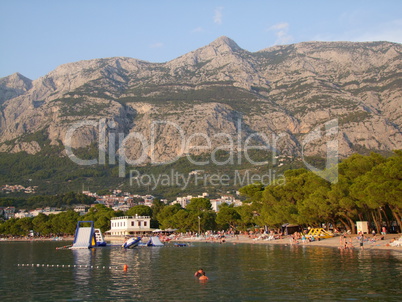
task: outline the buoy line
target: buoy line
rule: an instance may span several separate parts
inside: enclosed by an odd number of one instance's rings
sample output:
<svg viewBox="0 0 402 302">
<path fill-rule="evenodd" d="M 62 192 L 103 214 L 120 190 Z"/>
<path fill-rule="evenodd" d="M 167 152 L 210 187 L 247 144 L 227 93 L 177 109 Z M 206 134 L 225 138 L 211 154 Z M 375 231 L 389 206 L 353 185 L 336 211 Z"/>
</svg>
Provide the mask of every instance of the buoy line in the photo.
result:
<svg viewBox="0 0 402 302">
<path fill-rule="evenodd" d="M 101 266 L 81 265 L 68 265 L 62 264 L 64 265 L 58 264 L 17 264 L 17 267 L 37 267 L 56 268 L 80 268 L 99 269 L 119 270 L 122 268 L 118 266 Z M 126 266 L 123 266 L 123 270 L 124 268 Z"/>
</svg>

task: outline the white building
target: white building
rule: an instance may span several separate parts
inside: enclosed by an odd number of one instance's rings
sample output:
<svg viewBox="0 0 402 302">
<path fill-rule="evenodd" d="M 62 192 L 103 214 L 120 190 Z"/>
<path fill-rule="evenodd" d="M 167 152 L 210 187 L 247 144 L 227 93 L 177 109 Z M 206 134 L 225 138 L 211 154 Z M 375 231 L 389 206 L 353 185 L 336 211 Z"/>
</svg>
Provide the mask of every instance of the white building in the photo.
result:
<svg viewBox="0 0 402 302">
<path fill-rule="evenodd" d="M 172 202 L 172 205 L 177 204 L 181 204 L 179 205 L 183 208 L 185 208 L 190 201 L 192 197 L 193 196 L 188 196 L 186 197 L 177 197 L 175 201 Z"/>
<path fill-rule="evenodd" d="M 34 216 L 30 213 L 24 210 L 20 210 L 20 212 L 16 213 L 14 216 L 14 218 L 19 218 L 32 217 Z"/>
<path fill-rule="evenodd" d="M 80 213 L 80 215 L 85 215 L 90 207 L 89 205 L 77 205 L 74 207 L 74 211 Z"/>
<path fill-rule="evenodd" d="M 185 197 L 177 197 L 175 201 L 172 202 L 172 205 L 176 204 L 180 204 L 182 208 L 186 208 L 186 206 L 190 203 L 192 198 L 196 198 L 194 196 L 190 195 L 189 195 Z M 207 193 L 203 193 L 202 195 L 198 195 L 197 198 L 206 198 L 210 195 Z"/>
<path fill-rule="evenodd" d="M 219 199 L 214 199 L 210 200 L 212 209 L 213 210 L 216 212 L 219 212 L 219 208 L 222 204 L 226 203 L 226 204 L 235 206 L 235 207 L 243 205 L 241 201 L 229 196 L 221 196 L 221 198 Z"/>
<path fill-rule="evenodd" d="M 151 218 L 148 216 L 140 216 L 136 215 L 135 217 L 131 216 L 115 217 L 111 218 L 111 229 L 105 233 L 112 235 L 113 236 L 117 236 L 136 235 L 152 232 L 153 229 L 150 228 L 150 222 Z"/>
</svg>

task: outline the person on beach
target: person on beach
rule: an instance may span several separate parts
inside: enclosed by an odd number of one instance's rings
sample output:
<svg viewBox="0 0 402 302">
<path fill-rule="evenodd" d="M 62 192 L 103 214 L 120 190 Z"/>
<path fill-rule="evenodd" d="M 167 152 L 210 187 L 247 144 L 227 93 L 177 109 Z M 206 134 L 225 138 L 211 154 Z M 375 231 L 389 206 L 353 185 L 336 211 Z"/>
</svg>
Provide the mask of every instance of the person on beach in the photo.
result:
<svg viewBox="0 0 402 302">
<path fill-rule="evenodd" d="M 349 241 L 349 249 L 352 249 L 353 247 L 352 239 L 350 236 Z"/>
<path fill-rule="evenodd" d="M 195 277 L 199 277 L 203 275 L 205 275 L 205 271 L 201 268 L 200 269 L 196 271 L 194 275 Z"/>
<path fill-rule="evenodd" d="M 199 281 L 207 281 L 209 279 L 206 275 L 204 271 L 200 277 L 199 276 Z"/>
<path fill-rule="evenodd" d="M 363 249 L 364 249 L 363 245 L 364 241 L 364 235 L 362 234 L 360 238 L 360 248 Z"/>
</svg>

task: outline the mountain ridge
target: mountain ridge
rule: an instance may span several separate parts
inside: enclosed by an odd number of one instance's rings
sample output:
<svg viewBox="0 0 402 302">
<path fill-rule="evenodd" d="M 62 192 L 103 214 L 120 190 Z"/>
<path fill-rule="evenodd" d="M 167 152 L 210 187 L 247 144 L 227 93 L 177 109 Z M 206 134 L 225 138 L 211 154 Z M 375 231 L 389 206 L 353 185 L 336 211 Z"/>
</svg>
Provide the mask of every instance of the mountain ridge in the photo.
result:
<svg viewBox="0 0 402 302">
<path fill-rule="evenodd" d="M 94 120 L 105 119 L 116 124 L 114 131 L 127 135 L 136 131 L 149 139 L 151 131 L 148 121 L 161 120 L 177 124 L 188 137 L 200 132 L 210 135 L 224 133 L 241 141 L 254 134 L 279 135 L 283 138 L 279 147 L 282 152 L 300 155 L 303 142 L 308 134 L 317 127 L 334 118 L 340 123 L 338 137 L 340 155 L 345 156 L 362 149 L 384 151 L 402 148 L 402 107 L 400 102 L 402 94 L 402 47 L 399 43 L 383 42 L 307 42 L 275 46 L 255 52 L 244 50 L 228 37 L 222 36 L 207 45 L 164 63 L 154 63 L 126 57 L 117 57 L 87 60 L 63 64 L 43 77 L 33 81 L 23 81 L 22 75 L 16 77 L 17 82 L 4 78 L 0 79 L 0 101 L 1 106 L 0 125 L 0 151 L 38 153 L 42 148 L 39 142 L 23 139 L 27 134 L 44 131 L 52 146 L 65 142 L 65 135 L 72 124 L 83 119 Z M 166 127 L 160 131 L 155 151 L 161 160 L 170 158 L 164 154 L 178 154 L 179 137 L 173 129 Z M 85 147 L 97 141 L 99 134 L 93 129 L 82 129 L 73 140 L 73 147 Z M 324 155 L 326 142 L 320 140 L 309 146 L 308 153 L 312 155 Z M 141 145 L 131 140 L 127 145 L 129 155 L 135 157 L 141 152 Z M 219 140 L 211 138 L 213 147 L 220 146 Z M 202 144 L 200 136 L 194 144 Z M 239 128 L 246 132 L 239 135 Z M 146 157 L 152 158 L 150 150 Z"/>
</svg>

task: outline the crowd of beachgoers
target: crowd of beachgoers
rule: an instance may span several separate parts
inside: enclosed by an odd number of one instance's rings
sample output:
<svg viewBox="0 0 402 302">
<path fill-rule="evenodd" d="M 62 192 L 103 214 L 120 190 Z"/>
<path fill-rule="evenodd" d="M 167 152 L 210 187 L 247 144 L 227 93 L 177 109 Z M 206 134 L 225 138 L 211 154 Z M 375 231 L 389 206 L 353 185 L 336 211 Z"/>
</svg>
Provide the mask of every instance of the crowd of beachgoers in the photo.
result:
<svg viewBox="0 0 402 302">
<path fill-rule="evenodd" d="M 247 233 L 237 234 L 230 233 L 208 234 L 202 234 L 200 237 L 195 234 L 184 233 L 174 234 L 167 236 L 162 236 L 162 241 L 197 242 L 207 242 L 230 243 L 234 244 L 238 243 L 261 244 L 303 245 L 320 246 L 332 247 L 342 249 L 393 249 L 402 251 L 402 234 L 355 234 L 341 233 L 329 238 L 322 238 L 319 236 L 307 236 L 301 232 L 296 232 L 291 235 L 284 235 L 280 233 L 257 234 L 255 233 L 251 234 Z"/>
<path fill-rule="evenodd" d="M 222 232 L 211 233 L 213 232 L 205 232 L 200 235 L 191 232 L 183 233 L 166 233 L 152 234 L 159 237 L 161 241 L 166 243 L 171 242 L 196 242 L 228 244 L 246 243 L 253 244 L 271 244 L 294 245 L 303 245 L 332 247 L 342 249 L 390 249 L 402 251 L 402 234 L 359 234 L 339 233 L 330 238 L 323 238 L 319 236 L 308 236 L 301 232 L 296 232 L 291 235 L 285 235 L 281 233 L 249 232 L 238 233 L 232 232 Z M 2 236 L 0 241 L 30 241 L 61 240 L 71 241 L 75 239 L 71 236 L 42 236 L 38 237 L 22 236 Z M 124 241 L 125 237 L 106 237 L 106 240 L 119 241 Z"/>
</svg>

